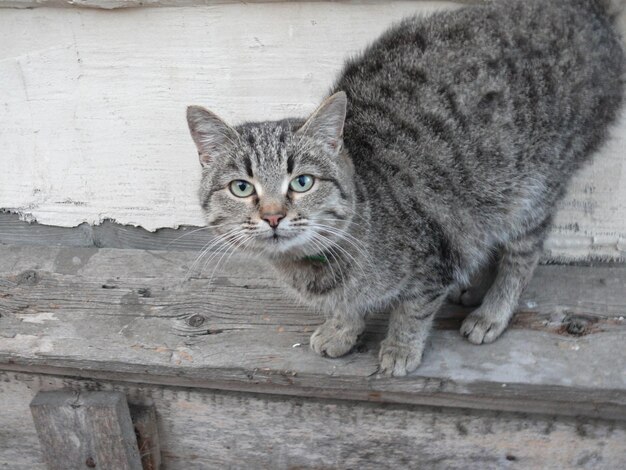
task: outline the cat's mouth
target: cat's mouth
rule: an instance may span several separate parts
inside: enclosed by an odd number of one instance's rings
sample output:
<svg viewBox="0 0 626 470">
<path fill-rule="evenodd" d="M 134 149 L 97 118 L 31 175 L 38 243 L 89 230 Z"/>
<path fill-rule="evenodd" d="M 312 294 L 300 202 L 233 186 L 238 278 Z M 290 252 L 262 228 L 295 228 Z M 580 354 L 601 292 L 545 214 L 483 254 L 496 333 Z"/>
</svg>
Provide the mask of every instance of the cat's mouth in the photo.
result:
<svg viewBox="0 0 626 470">
<path fill-rule="evenodd" d="M 294 250 L 298 251 L 305 242 L 305 241 L 302 237 L 303 233 L 298 231 L 296 233 L 288 231 L 274 231 L 264 236 L 257 239 L 259 243 L 265 247 L 270 253 L 283 255 L 291 252 Z"/>
<path fill-rule="evenodd" d="M 271 234 L 265 239 L 274 244 L 276 244 L 285 241 L 291 240 L 297 237 L 299 235 L 295 234 L 287 234 L 275 232 Z"/>
</svg>

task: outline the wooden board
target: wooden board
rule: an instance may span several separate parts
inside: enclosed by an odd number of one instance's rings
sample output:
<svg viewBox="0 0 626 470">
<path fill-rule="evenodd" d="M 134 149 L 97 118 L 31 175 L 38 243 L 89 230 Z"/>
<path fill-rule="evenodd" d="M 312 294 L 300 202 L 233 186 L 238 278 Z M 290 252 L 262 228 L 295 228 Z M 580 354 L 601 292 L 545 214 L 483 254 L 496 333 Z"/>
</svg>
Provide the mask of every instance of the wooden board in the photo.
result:
<svg viewBox="0 0 626 470">
<path fill-rule="evenodd" d="M 53 246 L 139 249 L 148 250 L 186 250 L 199 251 L 214 238 L 205 227 L 186 226 L 175 229 L 164 228 L 151 232 L 139 227 L 118 224 L 109 220 L 94 226 L 84 223 L 76 227 L 63 227 L 44 225 L 33 222 L 22 221 L 17 214 L 4 213 L 0 212 L 0 244 L 13 245 Z"/>
<path fill-rule="evenodd" d="M 206 227 L 190 226 L 183 226 L 176 229 L 164 228 L 151 232 L 143 228 L 120 224 L 107 220 L 98 225 L 91 225 L 83 223 L 76 227 L 58 227 L 20 220 L 19 215 L 0 211 L 0 244 L 19 246 L 23 245 L 47 247 L 52 246 L 109 248 L 176 251 L 185 250 L 200 252 L 203 248 L 210 247 L 214 238 Z M 548 239 L 547 246 L 542 255 L 542 262 L 551 263 L 562 258 L 558 254 L 563 247 L 554 250 L 549 247 L 554 243 Z M 611 263 L 599 252 L 578 257 L 579 261 L 569 261 L 578 264 L 589 264 L 595 261 Z M 586 252 L 586 248 L 578 246 L 579 253 Z"/>
<path fill-rule="evenodd" d="M 479 470 L 500 468 L 585 469 L 617 469 L 626 466 L 626 423 L 622 421 L 602 421 L 581 417 L 565 417 L 416 406 L 313 399 L 180 388 L 17 373 L 0 373 L 0 395 L 7 406 L 0 407 L 0 467 L 15 470 L 38 470 L 44 468 L 34 427 L 27 418 L 28 403 L 38 391 L 65 388 L 72 390 L 116 390 L 125 394 L 131 404 L 153 404 L 158 414 L 164 469 L 179 470 L 238 468 L 268 469 L 325 468 L 385 469 L 410 468 Z"/>
<path fill-rule="evenodd" d="M 53 391 L 40 391 L 29 404 L 48 470 L 62 470 L 84 468 L 94 468 L 124 470 L 143 470 L 136 437 L 125 395 L 121 392 L 109 391 L 82 391 L 57 390 Z"/>
<path fill-rule="evenodd" d="M 322 320 L 317 314 L 296 304 L 260 262 L 235 256 L 211 278 L 214 264 L 203 272 L 195 271 L 184 281 L 197 254 L 190 252 L 0 246 L 0 369 L 124 381 L 305 396 L 550 413 L 626 419 L 626 368 L 615 358 L 626 357 L 626 269 L 622 267 L 585 267 L 541 266 L 520 304 L 520 310 L 509 331 L 493 345 L 474 346 L 463 339 L 457 331 L 465 311 L 450 306 L 440 314 L 421 368 L 407 379 L 377 378 L 377 346 L 385 327 L 385 318 L 372 317 L 366 337 L 354 353 L 338 360 L 321 358 L 308 349 L 308 337 Z"/>
<path fill-rule="evenodd" d="M 191 6 L 178 8 L 132 8 L 107 11 L 103 9 L 137 5 L 137 1 L 99 0 L 73 0 L 66 3 L 96 8 L 0 9 L 0 82 L 6 93 L 0 109 L 0 209 L 12 210 L 24 219 L 51 225 L 68 227 L 113 220 L 122 225 L 140 226 L 150 231 L 204 224 L 196 195 L 201 168 L 183 116 L 188 104 L 206 105 L 232 123 L 306 115 L 317 106 L 346 59 L 361 50 L 393 22 L 412 13 L 427 13 L 457 5 L 450 2 L 400 1 L 300 2 L 228 2 L 205 0 L 140 0 L 141 4 Z M 551 260 L 625 259 L 626 255 L 626 173 L 623 155 L 626 139 L 626 117 L 615 126 L 614 137 L 590 165 L 574 179 L 567 196 L 560 205 L 546 248 Z M 0 6 L 61 5 L 64 0 L 20 0 L 0 2 Z"/>
</svg>

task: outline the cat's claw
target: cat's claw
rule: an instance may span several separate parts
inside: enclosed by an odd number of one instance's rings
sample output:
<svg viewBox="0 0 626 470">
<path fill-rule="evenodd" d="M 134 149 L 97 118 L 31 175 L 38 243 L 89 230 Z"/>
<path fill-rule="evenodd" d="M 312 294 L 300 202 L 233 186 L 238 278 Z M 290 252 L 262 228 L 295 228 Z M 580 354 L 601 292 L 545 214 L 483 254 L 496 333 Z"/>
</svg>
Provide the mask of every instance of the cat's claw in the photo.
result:
<svg viewBox="0 0 626 470">
<path fill-rule="evenodd" d="M 490 315 L 484 312 L 480 308 L 469 314 L 463 322 L 460 330 L 461 334 L 465 337 L 472 343 L 477 344 L 490 343 L 496 340 L 507 327 L 508 322 L 501 319 L 496 315 Z"/>
<path fill-rule="evenodd" d="M 399 377 L 404 376 L 416 369 L 421 363 L 423 349 L 417 345 L 410 345 L 393 342 L 389 342 L 383 340 L 379 354 L 379 373 L 389 376 Z"/>
<path fill-rule="evenodd" d="M 348 353 L 356 343 L 360 330 L 353 328 L 348 328 L 332 319 L 328 320 L 313 333 L 310 339 L 310 347 L 317 353 L 321 355 L 333 358 L 342 356 Z"/>
</svg>

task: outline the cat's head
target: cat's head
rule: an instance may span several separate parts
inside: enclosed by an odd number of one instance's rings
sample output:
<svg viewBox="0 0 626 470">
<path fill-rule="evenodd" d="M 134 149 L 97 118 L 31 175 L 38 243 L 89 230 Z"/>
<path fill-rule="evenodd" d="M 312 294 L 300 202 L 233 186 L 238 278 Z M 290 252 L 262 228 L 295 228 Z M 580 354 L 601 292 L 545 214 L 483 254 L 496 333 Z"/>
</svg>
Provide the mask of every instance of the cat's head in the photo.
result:
<svg viewBox="0 0 626 470">
<path fill-rule="evenodd" d="M 207 223 L 229 245 L 274 256 L 307 256 L 322 252 L 330 246 L 330 241 L 338 238 L 352 218 L 354 194 L 352 161 L 344 150 L 342 137 L 347 101 L 345 93 L 339 92 L 330 97 L 306 120 L 290 120 L 247 123 L 233 128 L 213 113 L 201 107 L 192 106 L 187 109 L 187 118 L 192 137 L 197 147 L 203 171 L 200 195 Z"/>
</svg>

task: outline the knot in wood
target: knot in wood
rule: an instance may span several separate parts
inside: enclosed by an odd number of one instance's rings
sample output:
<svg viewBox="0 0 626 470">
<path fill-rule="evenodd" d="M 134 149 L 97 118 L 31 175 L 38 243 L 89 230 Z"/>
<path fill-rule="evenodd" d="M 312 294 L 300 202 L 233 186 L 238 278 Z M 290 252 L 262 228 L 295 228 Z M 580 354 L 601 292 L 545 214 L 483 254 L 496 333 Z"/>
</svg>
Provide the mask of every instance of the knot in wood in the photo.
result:
<svg viewBox="0 0 626 470">
<path fill-rule="evenodd" d="M 187 319 L 187 324 L 192 327 L 198 327 L 202 325 L 205 321 L 205 317 L 199 314 L 195 314 L 193 315 Z"/>
<path fill-rule="evenodd" d="M 28 285 L 34 285 L 39 281 L 39 277 L 36 271 L 32 270 L 28 270 L 23 272 L 18 276 L 17 281 L 18 284 L 23 285 L 21 284 Z"/>
<path fill-rule="evenodd" d="M 584 335 L 587 331 L 589 324 L 590 323 L 588 319 L 580 317 L 572 316 L 565 319 L 566 325 L 566 332 L 571 335 L 578 336 Z"/>
<path fill-rule="evenodd" d="M 85 463 L 88 468 L 95 468 L 96 466 L 95 459 L 94 461 L 93 457 L 88 457 Z"/>
</svg>

